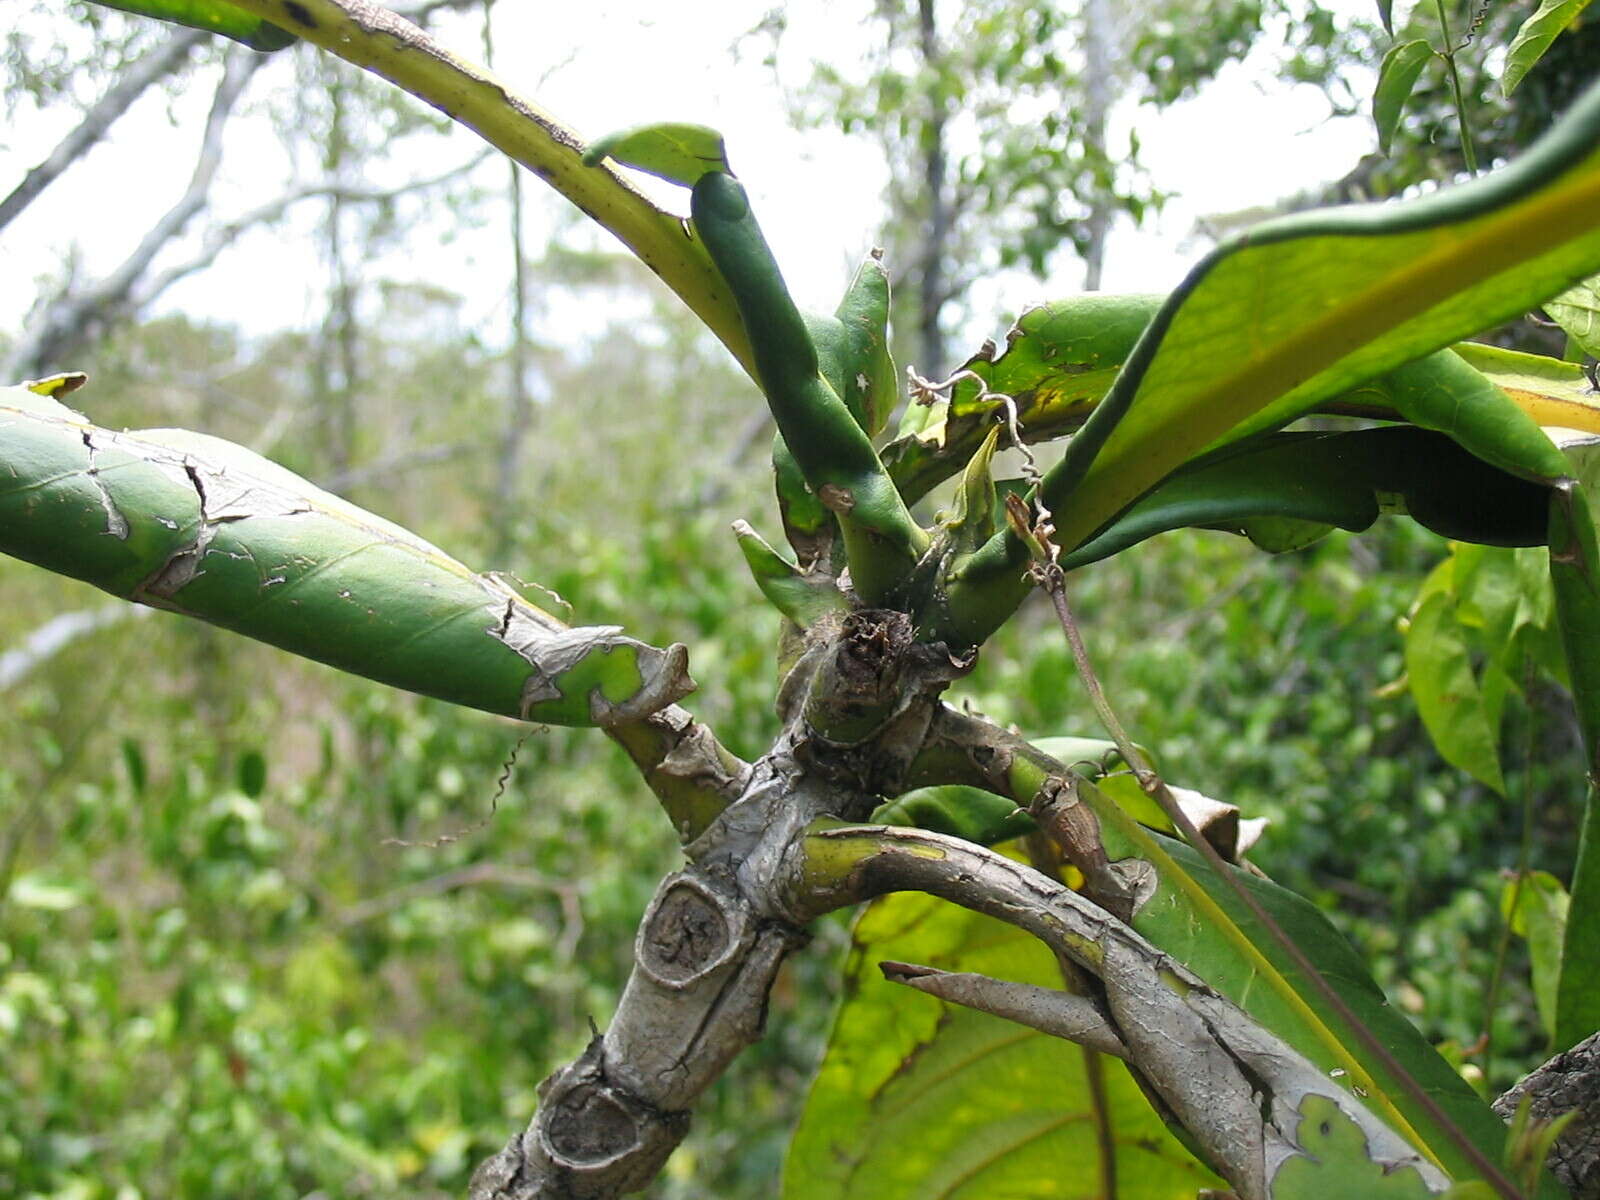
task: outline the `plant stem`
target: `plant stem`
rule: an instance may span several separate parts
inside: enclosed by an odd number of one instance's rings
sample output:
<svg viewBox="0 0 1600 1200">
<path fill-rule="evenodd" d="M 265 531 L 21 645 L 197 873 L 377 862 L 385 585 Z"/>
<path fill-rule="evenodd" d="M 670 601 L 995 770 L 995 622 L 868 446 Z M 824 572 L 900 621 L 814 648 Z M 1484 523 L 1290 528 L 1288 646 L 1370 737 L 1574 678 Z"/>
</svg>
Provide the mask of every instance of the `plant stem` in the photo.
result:
<svg viewBox="0 0 1600 1200">
<path fill-rule="evenodd" d="M 1471 130 L 1455 54 L 1457 49 L 1453 42 L 1444 0 L 1434 0 L 1441 27 L 1441 36 L 1444 48 L 1436 52 L 1445 60 L 1452 88 L 1453 100 L 1458 122 L 1461 146 L 1464 162 L 1470 175 L 1476 176 L 1478 171 Z"/>
<path fill-rule="evenodd" d="M 1529 706 L 1523 740 L 1522 803 L 1520 844 L 1510 900 L 1502 919 L 1493 968 L 1486 994 L 1483 1033 L 1482 1067 L 1486 1086 L 1493 1087 L 1489 1079 L 1492 1062 L 1493 1040 L 1493 1023 L 1512 934 L 1512 927 L 1525 886 L 1530 865 L 1533 827 L 1533 769 L 1534 712 Z M 1523 678 L 1523 694 L 1526 699 L 1530 695 L 1534 666 L 1530 655 L 1524 665 Z"/>
</svg>

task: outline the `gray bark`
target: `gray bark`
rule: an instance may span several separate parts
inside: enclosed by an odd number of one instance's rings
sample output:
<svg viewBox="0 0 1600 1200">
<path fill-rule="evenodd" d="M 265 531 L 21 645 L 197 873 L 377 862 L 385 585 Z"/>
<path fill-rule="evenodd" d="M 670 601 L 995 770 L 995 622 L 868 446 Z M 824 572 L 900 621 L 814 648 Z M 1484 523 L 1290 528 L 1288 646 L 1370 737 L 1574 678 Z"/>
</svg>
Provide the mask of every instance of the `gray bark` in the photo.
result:
<svg viewBox="0 0 1600 1200">
<path fill-rule="evenodd" d="M 1572 1193 L 1573 1200 L 1600 1200 L 1600 1033 L 1596 1033 L 1571 1049 L 1550 1059 L 1493 1103 L 1496 1113 L 1509 1122 L 1523 1098 L 1527 1098 L 1531 1117 L 1545 1122 L 1567 1113 L 1576 1113 L 1551 1148 L 1545 1164 L 1557 1180 Z"/>
<path fill-rule="evenodd" d="M 1411 1171 L 1431 1193 L 1443 1190 L 1448 1180 L 1346 1089 L 1108 911 L 1049 877 L 983 847 L 920 830 L 851 825 L 932 768 L 919 756 L 931 745 L 946 760 L 951 714 L 936 697 L 973 662 L 914 639 L 908 617 L 889 611 L 859 610 L 818 627 L 779 693 L 783 731 L 771 751 L 746 771 L 729 771 L 712 738 L 681 738 L 665 756 L 678 779 L 705 778 L 732 802 L 686 841 L 686 867 L 663 882 L 640 924 L 633 971 L 611 1025 L 575 1061 L 545 1080 L 531 1125 L 475 1173 L 470 1200 L 565 1200 L 616 1196 L 646 1187 L 688 1130 L 691 1106 L 738 1053 L 761 1036 L 768 990 L 784 958 L 805 940 L 804 926 L 824 913 L 894 890 L 920 890 L 1015 924 L 1100 981 L 1100 990 L 1086 997 L 898 964 L 884 966 L 894 980 L 1130 1058 L 1245 1200 L 1264 1200 L 1278 1167 L 1297 1155 L 1301 1105 L 1308 1096 L 1324 1097 L 1360 1129 L 1372 1160 L 1387 1170 Z M 972 717 L 958 720 L 973 758 L 1002 763 L 1011 735 Z"/>
<path fill-rule="evenodd" d="M 640 924 L 633 971 L 611 1024 L 576 1061 L 553 1074 L 540 1088 L 541 1105 L 528 1128 L 477 1170 L 470 1191 L 471 1200 L 549 1200 L 615 1196 L 646 1187 L 688 1130 L 690 1106 L 740 1052 L 762 1035 L 768 991 L 784 958 L 807 939 L 803 927 L 814 913 L 799 913 L 790 905 L 794 850 L 814 820 L 828 815 L 860 820 L 876 806 L 880 793 L 897 791 L 936 711 L 937 695 L 964 668 L 942 651 L 913 642 L 905 615 L 870 610 L 851 615 L 816 642 L 790 674 L 779 705 L 786 726 L 771 750 L 738 779 L 732 803 L 685 847 L 687 866 L 664 881 Z M 713 738 L 684 738 L 671 755 L 674 776 L 733 783 Z M 848 712 L 850 733 L 836 719 Z"/>
</svg>

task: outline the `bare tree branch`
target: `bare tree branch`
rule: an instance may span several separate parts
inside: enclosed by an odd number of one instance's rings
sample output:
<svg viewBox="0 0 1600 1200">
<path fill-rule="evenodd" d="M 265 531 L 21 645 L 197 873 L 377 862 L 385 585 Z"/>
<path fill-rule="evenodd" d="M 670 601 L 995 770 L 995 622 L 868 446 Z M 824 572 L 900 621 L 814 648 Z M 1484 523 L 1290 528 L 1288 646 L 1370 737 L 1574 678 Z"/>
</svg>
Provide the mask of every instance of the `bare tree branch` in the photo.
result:
<svg viewBox="0 0 1600 1200">
<path fill-rule="evenodd" d="M 445 894 L 462 888 L 484 885 L 548 892 L 562 899 L 565 914 L 567 898 L 576 896 L 579 887 L 572 882 L 554 879 L 534 870 L 488 862 L 476 862 L 395 889 L 359 902 L 339 912 L 334 920 L 341 928 L 348 928 L 378 918 L 416 899 Z"/>
<path fill-rule="evenodd" d="M 223 132 L 239 98 L 264 59 L 244 49 L 234 49 L 226 56 L 223 77 L 214 95 L 195 169 L 181 199 L 152 227 L 124 262 L 97 285 L 79 294 L 64 296 L 48 306 L 32 330 L 25 333 L 7 360 L 4 374 L 19 377 L 44 373 L 43 364 L 63 354 L 66 346 L 78 345 L 96 335 L 118 312 L 158 253 L 183 230 L 205 204 L 221 158 Z"/>
<path fill-rule="evenodd" d="M 419 467 L 435 465 L 484 450 L 481 442 L 476 440 L 463 440 L 457 442 L 417 447 L 336 471 L 320 483 L 326 490 L 338 493 L 377 478 L 395 475 Z"/>
<path fill-rule="evenodd" d="M 380 203 L 439 186 L 469 173 L 494 153 L 486 149 L 465 162 L 442 173 L 391 188 L 363 188 L 328 182 L 304 185 L 215 227 L 206 234 L 201 247 L 193 257 L 168 269 L 136 289 L 121 316 L 128 317 L 147 307 L 174 284 L 212 265 L 220 253 L 251 228 L 278 220 L 292 206 L 304 200 L 336 198 L 351 203 Z"/>
<path fill-rule="evenodd" d="M 0 691 L 9 688 L 20 681 L 44 662 L 82 636 L 129 618 L 143 617 L 156 610 L 117 602 L 97 609 L 72 611 L 56 615 L 23 637 L 19 645 L 0 654 Z"/>
<path fill-rule="evenodd" d="M 195 47 L 210 36 L 198 30 L 182 29 L 119 74 L 115 83 L 85 114 L 81 122 L 63 138 L 45 159 L 31 170 L 0 203 L 0 229 L 4 229 L 58 177 L 102 139 L 111 127 L 149 87 L 182 67 Z"/>
</svg>

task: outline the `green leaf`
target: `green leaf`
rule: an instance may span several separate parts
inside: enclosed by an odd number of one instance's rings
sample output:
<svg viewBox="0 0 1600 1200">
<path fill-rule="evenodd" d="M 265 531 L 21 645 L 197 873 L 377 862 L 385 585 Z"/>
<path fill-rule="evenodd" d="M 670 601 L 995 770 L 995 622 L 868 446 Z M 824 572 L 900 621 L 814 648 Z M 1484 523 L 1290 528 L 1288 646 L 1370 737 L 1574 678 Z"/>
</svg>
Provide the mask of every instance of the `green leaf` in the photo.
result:
<svg viewBox="0 0 1600 1200">
<path fill-rule="evenodd" d="M 928 537 L 912 517 L 862 427 L 824 377 L 816 348 L 755 218 L 745 188 L 730 175 L 711 170 L 695 183 L 691 198 L 692 225 L 732 293 L 751 341 L 758 380 L 783 439 L 784 449 L 800 467 L 806 484 L 834 514 L 846 549 L 854 588 L 867 604 L 879 604 L 910 575 L 928 545 Z"/>
<path fill-rule="evenodd" d="M 1441 757 L 1503 796 L 1506 792 L 1500 759 L 1498 714 L 1492 714 L 1472 668 L 1471 657 L 1456 616 L 1453 598 L 1441 590 L 1426 594 L 1410 618 L 1405 641 L 1405 663 L 1411 691 L 1424 724 Z"/>
<path fill-rule="evenodd" d="M 1144 333 L 1116 384 L 1045 481 L 1062 547 L 1072 550 L 1156 482 L 1208 446 L 1276 427 L 1357 384 L 1531 307 L 1600 267 L 1600 87 L 1595 87 L 1522 160 L 1489 177 L 1413 202 L 1298 215 L 1257 226 L 1209 254 L 1167 301 Z"/>
<path fill-rule="evenodd" d="M 21 388 L 0 389 L 0 550 L 138 602 L 192 616 L 351 672 L 448 701 L 532 721 L 576 725 L 610 724 L 659 709 L 690 690 L 683 647 L 661 650 L 623 636 L 617 627 L 571 628 L 526 600 L 502 578 L 473 572 L 410 532 L 321 490 L 274 463 L 221 439 L 175 430 L 116 432 L 97 427 L 57 402 Z"/>
<path fill-rule="evenodd" d="M 1380 21 L 1386 33 L 1392 37 L 1394 33 L 1392 12 L 1393 6 L 1393 0 L 1377 0 L 1377 5 Z"/>
<path fill-rule="evenodd" d="M 811 578 L 780 555 L 745 522 L 734 521 L 734 531 L 753 577 L 763 594 L 772 605 L 803 630 L 826 614 L 847 612 L 848 603 L 831 578 Z"/>
<path fill-rule="evenodd" d="M 1333 530 L 1333 524 L 1291 518 L 1254 516 L 1241 519 L 1239 531 L 1258 548 L 1270 554 L 1283 554 L 1303 549 L 1314 544 Z"/>
<path fill-rule="evenodd" d="M 1555 1038 L 1558 989 L 1560 980 L 1562 951 L 1570 898 L 1558 879 L 1544 871 L 1530 871 L 1520 879 L 1507 882 L 1503 887 L 1500 905 L 1502 914 L 1514 932 L 1528 941 L 1533 989 L 1540 1019 L 1549 1037 Z"/>
<path fill-rule="evenodd" d="M 1381 381 L 1385 394 L 1404 418 L 1421 427 L 1445 433 L 1476 457 L 1523 478 L 1547 483 L 1569 474 L 1570 464 L 1536 422 L 1490 380 L 1452 351 L 1439 351 L 1388 373 Z"/>
<path fill-rule="evenodd" d="M 1600 804 L 1592 782 L 1587 792 L 1576 865 L 1574 869 L 1568 920 L 1566 925 L 1558 983 L 1555 1026 L 1551 1050 L 1564 1052 L 1600 1028 Z"/>
<path fill-rule="evenodd" d="M 1423 69 L 1435 53 L 1426 40 L 1414 40 L 1393 45 L 1381 62 L 1373 103 L 1373 112 L 1381 152 L 1387 155 L 1394 134 L 1408 100 Z"/>
<path fill-rule="evenodd" d="M 1573 879 L 1558 993 L 1554 1050 L 1562 1052 L 1600 1027 L 1600 806 L 1595 785 L 1600 757 L 1600 559 L 1590 507 L 1574 485 L 1555 489 L 1551 503 L 1550 566 L 1557 613 L 1577 713 L 1587 755 L 1589 782 Z"/>
<path fill-rule="evenodd" d="M 706 126 L 686 123 L 657 123 L 638 126 L 612 133 L 593 142 L 583 153 L 584 165 L 595 166 L 608 156 L 621 164 L 690 188 L 707 172 L 729 172 L 724 141 L 720 133 Z"/>
<path fill-rule="evenodd" d="M 907 827 L 918 827 L 987 846 L 1025 835 L 1037 827 L 1031 817 L 1011 800 L 978 788 L 961 785 L 941 785 L 912 790 L 880 807 L 871 817 L 871 823 Z"/>
<path fill-rule="evenodd" d="M 940 785 L 914 789 L 881 806 L 872 814 L 872 823 L 923 828 L 990 847 L 1037 829 L 1032 817 L 1013 800 L 975 787 L 963 785 Z M 1034 746 L 1080 774 L 1095 780 L 1100 788 L 1136 820 L 1162 832 L 1176 832 L 1170 820 L 1137 783 L 1111 740 L 1076 736 L 1059 736 L 1035 740 Z M 1238 809 L 1216 804 L 1217 810 L 1230 809 L 1236 823 Z M 1147 747 L 1139 747 L 1149 762 L 1154 760 Z M 1224 855 L 1231 858 L 1234 850 L 1225 848 Z"/>
<path fill-rule="evenodd" d="M 832 317 L 805 313 L 807 327 L 817 351 L 821 372 L 870 438 L 881 432 L 898 401 L 898 382 L 888 340 L 890 292 L 889 277 L 876 250 L 863 259 Z"/>
<path fill-rule="evenodd" d="M 268 52 L 285 48 L 299 40 L 293 33 L 225 0 L 93 0 L 103 6 L 219 34 L 259 51 Z"/>
<path fill-rule="evenodd" d="M 1191 969 L 1279 1037 L 1362 1096 L 1369 1108 L 1457 1179 L 1472 1179 L 1476 1175 L 1457 1147 L 1381 1065 L 1365 1053 L 1353 1033 L 1243 905 L 1192 848 L 1139 827 L 1093 784 L 1079 789 L 1100 820 L 1103 843 L 1112 862 L 1139 858 L 1155 868 L 1156 891 L 1134 914 L 1133 927 L 1149 941 Z M 1378 1036 L 1399 1062 L 1465 1134 L 1480 1146 L 1499 1145 L 1504 1128 L 1489 1108 L 1383 996 L 1359 958 L 1321 912 L 1301 898 L 1257 874 L 1235 870 L 1235 878 L 1252 893 L 1351 1008 L 1359 1022 Z M 1548 1182 L 1539 1197 L 1557 1196 Z"/>
<path fill-rule="evenodd" d="M 121 754 L 131 789 L 136 797 L 142 797 L 146 789 L 148 775 L 146 761 L 142 750 L 137 741 L 130 737 L 124 737 L 120 744 Z"/>
<path fill-rule="evenodd" d="M 967 464 L 956 492 L 954 511 L 942 524 L 946 537 L 958 553 L 968 553 L 982 545 L 994 532 L 997 491 L 991 473 L 994 454 L 999 441 L 1000 427 L 991 426 L 989 435 Z"/>
<path fill-rule="evenodd" d="M 899 436 L 882 452 L 886 468 L 910 503 L 961 469 L 1002 413 L 1001 393 L 1013 397 L 1026 440 L 1036 442 L 1062 436 L 1081 426 L 1107 392 L 1142 331 L 1160 307 L 1159 296 L 1090 295 L 1029 310 L 1010 331 L 1004 352 L 990 345 L 960 368 L 980 379 L 957 382 L 950 399 L 908 406 Z M 1536 424 L 1600 432 L 1600 402 L 1580 368 L 1555 359 L 1472 343 L 1458 343 L 1452 353 L 1497 386 Z M 1479 430 L 1491 434 L 1508 419 L 1494 412 L 1482 381 L 1466 373 L 1442 351 L 1318 402 L 1316 411 L 1389 419 L 1416 419 L 1430 426 L 1429 409 L 1437 416 L 1449 410 L 1436 402 L 1466 391 L 1482 409 Z M 1476 452 L 1493 443 L 1481 437 L 1469 444 Z"/>
<path fill-rule="evenodd" d="M 1600 434 L 1600 397 L 1590 385 L 1581 367 L 1572 362 L 1470 342 L 1456 344 L 1452 352 L 1496 385 L 1525 413 L 1541 427 L 1558 427 Z"/>
<path fill-rule="evenodd" d="M 1010 926 L 922 895 L 908 893 L 875 900 L 857 920 L 839 1011 L 785 1164 L 783 1196 L 795 1200 L 924 1200 L 935 1195 L 980 1197 L 1108 1194 L 1107 1172 L 1114 1169 L 1117 1195 L 1144 1200 L 1192 1200 L 1200 1189 L 1222 1185 L 1183 1148 L 1157 1117 L 1122 1063 L 960 1006 L 949 1005 L 884 981 L 875 964 L 888 958 L 1060 988 L 1060 970 L 1043 944 Z"/>
<path fill-rule="evenodd" d="M 1252 524 L 1265 519 L 1294 523 L 1280 534 L 1294 547 L 1298 535 L 1334 528 L 1365 531 L 1382 512 L 1407 512 L 1419 523 L 1447 537 L 1498 545 L 1541 545 L 1546 535 L 1547 490 L 1486 464 L 1440 434 L 1402 425 L 1339 433 L 1287 433 L 1228 448 L 1175 474 L 1138 502 L 1103 533 L 1062 558 L 1068 570 L 1108 557 L 1151 536 L 1181 527 L 1198 526 L 1251 534 Z"/>
<path fill-rule="evenodd" d="M 1585 280 L 1542 305 L 1546 312 L 1578 345 L 1584 353 L 1592 357 L 1600 357 L 1600 276 Z"/>
<path fill-rule="evenodd" d="M 1508 49 L 1501 82 L 1503 95 L 1510 96 L 1528 72 L 1542 57 L 1559 34 L 1570 26 L 1588 5 L 1589 0 L 1542 0 L 1539 8 L 1521 24 Z"/>
<path fill-rule="evenodd" d="M 260 797 L 265 787 L 267 775 L 267 764 L 264 756 L 260 750 L 252 748 L 244 752 L 240 757 L 237 770 L 238 786 L 245 795 L 253 799 Z"/>
</svg>

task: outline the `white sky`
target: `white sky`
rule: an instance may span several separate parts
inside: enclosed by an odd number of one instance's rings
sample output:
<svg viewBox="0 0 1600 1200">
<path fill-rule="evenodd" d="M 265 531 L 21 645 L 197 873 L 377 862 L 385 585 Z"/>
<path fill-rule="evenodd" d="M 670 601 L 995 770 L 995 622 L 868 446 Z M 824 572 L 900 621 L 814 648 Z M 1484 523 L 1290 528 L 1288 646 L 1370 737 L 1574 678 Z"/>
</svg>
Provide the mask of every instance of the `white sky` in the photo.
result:
<svg viewBox="0 0 1600 1200">
<path fill-rule="evenodd" d="M 590 0 L 574 19 L 551 24 L 548 7 L 509 0 L 496 8 L 497 73 L 588 137 L 656 118 L 699 121 L 721 129 L 800 305 L 831 310 L 850 266 L 872 243 L 885 171 L 869 140 L 792 128 L 781 93 L 754 44 L 747 63 L 733 63 L 727 48 L 762 17 L 768 0 L 702 0 L 690 21 L 650 0 Z M 1186 243 L 1196 216 L 1262 204 L 1339 175 L 1375 144 L 1366 117 L 1326 120 L 1326 101 L 1313 89 L 1272 84 L 1261 61 L 1232 65 L 1197 98 L 1160 112 L 1124 106 L 1116 122 L 1138 124 L 1143 161 L 1158 187 L 1178 195 L 1159 219 L 1140 230 L 1119 226 L 1108 245 L 1104 286 L 1107 291 L 1159 291 L 1171 288 L 1204 247 Z M 183 189 L 211 89 L 197 85 L 172 105 L 152 95 L 115 127 L 110 138 L 54 185 L 0 240 L 0 319 L 15 327 L 31 301 L 37 276 L 59 270 L 74 245 L 89 276 L 107 270 Z M 317 215 L 315 202 L 304 206 L 298 223 L 259 233 L 225 254 L 214 269 L 174 289 L 162 306 L 205 312 L 254 332 L 319 320 L 324 280 L 313 252 L 296 243 Z M 390 276 L 405 272 L 472 297 L 465 317 L 485 317 L 503 306 L 505 233 L 500 225 L 486 230 L 424 230 L 407 245 L 404 261 L 384 264 Z M 287 166 L 261 121 L 244 153 L 231 152 L 215 193 L 217 213 L 228 215 L 260 202 L 281 186 Z M 1022 277 L 990 281 L 974 298 L 974 310 L 995 316 L 955 342 L 975 346 L 1028 304 L 1079 289 L 1081 266 L 1069 264 L 1066 277 L 1040 285 Z M 0 148 L 0 189 L 8 189 L 71 124 L 69 115 L 46 113 L 13 124 Z M 824 2 L 790 6 L 789 54 L 828 53 L 840 14 L 857 8 Z M 464 132 L 438 162 L 404 164 L 406 171 L 428 175 L 472 154 L 475 141 Z M 445 41 L 472 58 L 479 54 L 476 25 L 441 26 Z M 276 71 L 257 80 L 287 87 L 288 74 Z M 479 177 L 496 186 L 504 176 L 495 171 Z M 1348 0 L 1364 14 L 1368 0 Z M 791 63 L 789 83 L 802 76 Z"/>
</svg>

